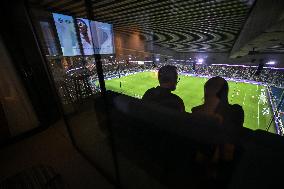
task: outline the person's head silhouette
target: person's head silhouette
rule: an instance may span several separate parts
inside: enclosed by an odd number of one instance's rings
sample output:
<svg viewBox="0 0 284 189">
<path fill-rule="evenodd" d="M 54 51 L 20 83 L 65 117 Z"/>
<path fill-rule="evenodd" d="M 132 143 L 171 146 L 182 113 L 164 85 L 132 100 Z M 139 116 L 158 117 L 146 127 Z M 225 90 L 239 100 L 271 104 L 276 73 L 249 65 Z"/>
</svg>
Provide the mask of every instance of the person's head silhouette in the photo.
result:
<svg viewBox="0 0 284 189">
<path fill-rule="evenodd" d="M 177 88 L 176 87 L 178 80 L 178 78 L 177 67 L 169 65 L 167 65 L 162 67 L 161 67 L 158 72 L 158 78 L 160 85 L 160 87 L 170 89 L 172 91 L 173 91 Z"/>
<path fill-rule="evenodd" d="M 178 96 L 177 95 L 172 93 L 176 88 L 176 86 L 178 82 L 178 78 L 177 67 L 171 65 L 167 65 L 162 67 L 161 67 L 158 72 L 158 78 L 160 85 L 156 87 L 147 90 L 144 94 L 142 98 L 142 100 L 155 103 L 157 105 L 163 106 L 180 112 L 184 112 L 185 110 L 184 104 L 182 99 Z"/>
<path fill-rule="evenodd" d="M 222 103 L 228 103 L 228 84 L 226 80 L 224 78 L 217 76 L 218 77 L 213 77 L 208 80 L 205 84 L 204 89 L 204 94 L 205 102 L 209 99 L 215 98 L 219 100 Z"/>
</svg>

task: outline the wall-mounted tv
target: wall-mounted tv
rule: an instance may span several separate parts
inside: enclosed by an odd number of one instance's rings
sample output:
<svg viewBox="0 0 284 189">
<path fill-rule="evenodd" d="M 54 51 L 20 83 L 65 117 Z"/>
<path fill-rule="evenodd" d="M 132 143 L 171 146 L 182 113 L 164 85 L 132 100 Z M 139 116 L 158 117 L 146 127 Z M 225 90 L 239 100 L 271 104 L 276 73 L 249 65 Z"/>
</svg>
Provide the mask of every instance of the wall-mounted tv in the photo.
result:
<svg viewBox="0 0 284 189">
<path fill-rule="evenodd" d="M 57 32 L 58 37 L 60 42 L 61 49 L 63 54 L 63 56 L 73 56 L 82 54 L 80 52 L 79 44 L 77 39 L 76 32 L 73 19 L 71 16 L 62 15 L 62 14 L 53 13 L 53 17 L 55 24 Z"/>
<path fill-rule="evenodd" d="M 90 20 L 82 18 L 75 18 L 76 23 L 78 28 L 79 35 L 77 35 L 74 23 L 73 17 L 61 14 L 53 13 L 53 16 L 58 36 L 62 50 L 63 56 L 72 56 L 81 55 L 78 41 L 77 36 L 80 36 L 80 40 L 81 42 L 84 55 L 103 54 L 114 54 L 114 46 L 113 29 L 111 24 L 100 22 Z"/>
<path fill-rule="evenodd" d="M 94 43 L 94 48 L 95 54 L 114 54 L 113 32 L 112 26 L 113 25 L 109 24 L 95 21 L 91 21 L 90 25 L 91 25 L 92 34 L 92 38 Z"/>
</svg>

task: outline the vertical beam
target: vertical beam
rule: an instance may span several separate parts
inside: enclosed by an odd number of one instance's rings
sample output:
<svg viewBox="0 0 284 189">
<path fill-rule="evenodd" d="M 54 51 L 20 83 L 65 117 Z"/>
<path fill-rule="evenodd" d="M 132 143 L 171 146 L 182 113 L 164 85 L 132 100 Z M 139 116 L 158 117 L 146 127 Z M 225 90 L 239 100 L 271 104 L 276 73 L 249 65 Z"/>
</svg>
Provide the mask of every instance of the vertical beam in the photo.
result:
<svg viewBox="0 0 284 189">
<path fill-rule="evenodd" d="M 117 155 L 115 148 L 114 138 L 113 131 L 111 125 L 110 111 L 108 107 L 108 103 L 105 85 L 103 71 L 101 59 L 101 55 L 99 54 L 95 54 L 95 58 L 97 71 L 98 76 L 101 90 L 103 97 L 105 105 L 105 110 L 107 118 L 107 128 L 109 132 L 110 144 L 111 150 L 113 157 L 115 173 L 115 177 L 116 185 L 117 188 L 121 188 L 121 184 L 120 179 L 118 162 Z M 94 17 L 92 8 L 92 4 L 91 0 L 85 0 L 85 5 L 87 13 L 87 17 L 89 20 L 93 20 Z"/>
<path fill-rule="evenodd" d="M 79 29 L 78 26 L 76 18 L 73 16 L 72 17 L 73 21 L 75 30 L 76 31 L 76 35 L 80 50 L 81 56 L 83 57 L 82 60 L 83 65 L 81 66 L 85 66 L 86 65 L 86 61 L 84 57 L 85 56 L 82 42 Z"/>
<path fill-rule="evenodd" d="M 95 54 L 96 67 L 99 81 L 100 86 L 103 97 L 104 96 L 106 95 L 106 91 L 104 79 L 102 64 L 101 59 L 101 55 L 99 54 Z M 89 20 L 93 20 L 94 17 L 92 9 L 92 2 L 89 0 L 85 0 L 85 5 L 87 13 L 87 17 Z"/>
</svg>

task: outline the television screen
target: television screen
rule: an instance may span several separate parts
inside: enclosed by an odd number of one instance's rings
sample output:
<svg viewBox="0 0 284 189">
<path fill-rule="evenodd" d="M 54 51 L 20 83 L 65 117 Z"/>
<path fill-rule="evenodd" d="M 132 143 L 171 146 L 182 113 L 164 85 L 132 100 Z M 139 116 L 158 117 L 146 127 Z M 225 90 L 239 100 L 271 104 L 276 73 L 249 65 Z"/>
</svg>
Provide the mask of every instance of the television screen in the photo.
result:
<svg viewBox="0 0 284 189">
<path fill-rule="evenodd" d="M 76 20 L 78 28 L 80 35 L 80 37 L 84 53 L 84 55 L 93 55 L 94 53 L 92 38 L 90 28 L 90 21 L 88 19 L 80 18 L 76 18 Z"/>
<path fill-rule="evenodd" d="M 70 16 L 63 15 L 61 14 L 53 13 L 53 17 L 55 24 L 57 32 L 59 38 L 63 56 L 70 56 L 81 55 L 80 50 L 76 34 L 76 31 L 74 25 L 73 18 Z"/>
<path fill-rule="evenodd" d="M 113 25 L 109 24 L 95 21 L 91 21 L 90 26 L 91 26 L 91 30 L 94 47 L 94 50 L 95 54 L 114 54 L 113 32 L 112 26 Z"/>
</svg>

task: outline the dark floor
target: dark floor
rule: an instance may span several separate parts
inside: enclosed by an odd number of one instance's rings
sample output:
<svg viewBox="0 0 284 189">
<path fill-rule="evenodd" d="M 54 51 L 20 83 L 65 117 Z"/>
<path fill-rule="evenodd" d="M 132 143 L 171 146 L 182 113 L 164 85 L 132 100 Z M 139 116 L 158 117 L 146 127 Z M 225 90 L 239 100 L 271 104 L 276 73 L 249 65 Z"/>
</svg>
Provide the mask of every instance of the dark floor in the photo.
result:
<svg viewBox="0 0 284 189">
<path fill-rule="evenodd" d="M 111 177 L 115 177 L 113 158 L 110 145 L 110 141 L 107 133 L 106 128 L 102 128 L 98 126 L 96 115 L 95 111 L 91 108 L 87 108 L 68 119 L 68 122 L 72 131 L 77 144 L 80 149 L 94 162 L 100 166 L 107 175 L 111 175 Z M 120 177 L 122 188 L 129 189 L 146 189 L 151 188 L 162 189 L 167 188 L 154 178 L 146 171 L 140 167 L 132 161 L 125 157 L 123 153 L 117 152 L 118 165 Z"/>
<path fill-rule="evenodd" d="M 46 130 L 29 138 L 4 148 L 0 149 L 0 181 L 21 171 L 36 165 L 50 165 L 61 175 L 64 182 L 68 188 L 82 188 L 86 189 L 91 188 L 115 188 L 77 151 L 71 143 L 66 127 L 62 120 Z M 91 161 L 96 163 L 104 172 L 114 178 L 114 167 L 112 154 L 108 137 L 98 126 L 96 119 L 96 115 L 93 110 L 84 110 L 68 119 L 68 123 L 73 133 L 76 142 L 79 148 Z M 118 154 L 120 179 L 123 187 L 128 189 L 133 188 L 137 189 L 156 188 L 166 188 L 142 169 L 119 153 Z"/>
<path fill-rule="evenodd" d="M 34 136 L 12 145 L 1 149 L 0 152 L 0 181 L 19 172 L 27 168 L 41 164 L 52 166 L 61 176 L 67 188 L 82 188 L 86 189 L 91 188 L 114 188 L 114 186 L 108 183 L 106 179 L 77 152 L 71 143 L 66 131 L 63 121 L 60 121 L 48 129 Z"/>
</svg>

